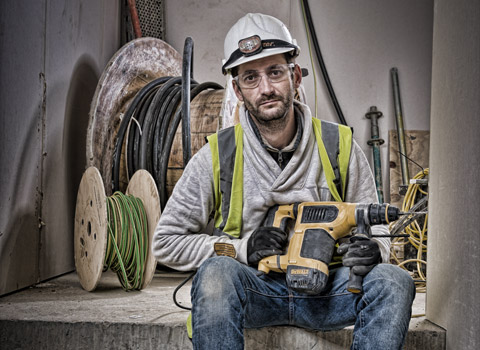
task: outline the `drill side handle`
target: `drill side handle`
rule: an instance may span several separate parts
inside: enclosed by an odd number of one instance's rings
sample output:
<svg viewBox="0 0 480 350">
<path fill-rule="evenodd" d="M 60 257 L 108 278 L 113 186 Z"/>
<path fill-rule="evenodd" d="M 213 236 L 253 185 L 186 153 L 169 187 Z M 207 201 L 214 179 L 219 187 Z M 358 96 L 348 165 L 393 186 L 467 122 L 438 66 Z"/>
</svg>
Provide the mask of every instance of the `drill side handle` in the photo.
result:
<svg viewBox="0 0 480 350">
<path fill-rule="evenodd" d="M 350 270 L 349 280 L 348 282 L 347 289 L 349 292 L 357 294 L 362 292 L 363 290 L 363 276 L 358 275 L 354 274 L 352 270 Z"/>
<path fill-rule="evenodd" d="M 363 276 L 355 274 L 352 267 L 351 266 L 350 271 L 349 280 L 347 286 L 347 290 L 352 293 L 361 293 L 363 290 Z M 370 239 L 371 235 L 370 226 L 366 225 L 367 234 L 362 233 L 358 233 L 350 239 L 353 243 L 353 241 L 362 240 L 366 240 Z"/>
</svg>

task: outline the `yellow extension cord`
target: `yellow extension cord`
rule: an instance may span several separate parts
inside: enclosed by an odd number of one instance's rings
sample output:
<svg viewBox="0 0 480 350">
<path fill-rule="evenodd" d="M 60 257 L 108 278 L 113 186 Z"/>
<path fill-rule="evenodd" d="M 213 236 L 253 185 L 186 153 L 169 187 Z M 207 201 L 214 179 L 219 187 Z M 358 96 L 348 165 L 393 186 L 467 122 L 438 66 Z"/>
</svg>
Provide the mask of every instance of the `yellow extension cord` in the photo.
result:
<svg viewBox="0 0 480 350">
<path fill-rule="evenodd" d="M 422 266 L 426 266 L 426 261 L 422 259 L 422 254 L 427 252 L 427 230 L 428 214 L 425 214 L 424 222 L 421 225 L 416 219 L 404 228 L 404 232 L 409 235 L 408 239 L 400 238 L 395 238 L 392 243 L 391 256 L 393 262 L 410 273 L 415 280 L 416 289 L 418 293 L 426 293 L 426 277 L 422 270 Z M 417 201 L 419 196 L 428 196 L 428 192 L 423 189 L 421 184 L 414 183 L 409 185 L 402 206 L 402 211 L 406 212 L 410 211 Z M 411 244 L 417 251 L 417 257 L 414 259 L 409 259 L 404 261 L 400 261 L 395 252 L 395 247 L 400 247 L 408 244 Z M 429 175 L 429 169 L 427 168 L 417 174 L 413 179 L 417 180 L 425 178 Z M 405 265 L 412 262 L 416 263 L 417 269 L 414 271 L 409 271 Z M 417 317 L 424 316 L 424 314 L 414 315 L 411 317 Z"/>
</svg>

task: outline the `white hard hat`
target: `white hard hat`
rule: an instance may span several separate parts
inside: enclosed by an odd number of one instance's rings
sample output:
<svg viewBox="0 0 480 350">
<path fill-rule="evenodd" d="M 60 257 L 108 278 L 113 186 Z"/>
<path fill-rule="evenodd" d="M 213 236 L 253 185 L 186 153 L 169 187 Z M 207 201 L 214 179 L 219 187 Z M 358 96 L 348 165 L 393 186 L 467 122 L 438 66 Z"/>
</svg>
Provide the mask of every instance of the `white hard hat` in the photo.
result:
<svg viewBox="0 0 480 350">
<path fill-rule="evenodd" d="M 249 13 L 237 21 L 227 33 L 224 44 L 224 56 L 222 71 L 225 74 L 232 68 L 251 61 L 265 57 L 288 52 L 291 52 L 292 57 L 298 56 L 300 50 L 287 28 L 281 21 L 274 17 L 267 15 L 256 13 Z"/>
</svg>

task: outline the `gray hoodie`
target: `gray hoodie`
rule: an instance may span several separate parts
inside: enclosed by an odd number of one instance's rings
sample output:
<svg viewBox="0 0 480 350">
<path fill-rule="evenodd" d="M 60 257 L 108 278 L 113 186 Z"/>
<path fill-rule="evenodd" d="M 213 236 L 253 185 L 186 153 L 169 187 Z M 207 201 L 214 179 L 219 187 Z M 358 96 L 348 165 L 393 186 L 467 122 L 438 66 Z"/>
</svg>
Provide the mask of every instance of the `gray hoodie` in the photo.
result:
<svg viewBox="0 0 480 350">
<path fill-rule="evenodd" d="M 304 123 L 303 133 L 299 146 L 283 171 L 257 138 L 248 120 L 244 106 L 240 110 L 240 122 L 244 131 L 243 141 L 244 147 L 243 225 L 240 239 L 232 239 L 227 236 L 215 236 L 211 234 L 211 216 L 215 206 L 211 152 L 208 144 L 203 147 L 192 157 L 178 182 L 161 216 L 154 233 L 152 251 L 158 262 L 166 266 L 183 271 L 195 270 L 207 259 L 215 254 L 214 243 L 218 242 L 229 243 L 235 247 L 237 261 L 247 264 L 247 241 L 253 231 L 261 225 L 269 208 L 276 204 L 290 204 L 295 202 L 328 201 L 332 200 L 323 171 L 314 134 L 312 129 L 311 114 L 308 106 L 295 102 L 303 113 Z M 374 178 L 365 155 L 357 143 L 353 140 L 349 166 L 348 183 L 345 201 L 355 203 L 378 203 Z M 390 240 L 386 238 L 374 238 L 379 244 L 383 261 L 388 263 L 390 251 Z M 386 225 L 372 226 L 372 234 L 389 234 Z"/>
</svg>

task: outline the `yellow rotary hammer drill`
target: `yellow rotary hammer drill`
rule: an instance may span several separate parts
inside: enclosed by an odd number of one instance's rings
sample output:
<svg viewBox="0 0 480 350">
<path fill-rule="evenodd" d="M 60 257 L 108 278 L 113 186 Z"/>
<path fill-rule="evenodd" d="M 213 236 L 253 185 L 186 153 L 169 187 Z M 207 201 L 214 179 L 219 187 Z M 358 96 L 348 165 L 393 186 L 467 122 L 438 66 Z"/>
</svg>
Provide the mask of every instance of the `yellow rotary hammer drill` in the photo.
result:
<svg viewBox="0 0 480 350">
<path fill-rule="evenodd" d="M 353 240 L 369 239 L 371 236 L 370 225 L 387 224 L 398 219 L 403 213 L 397 208 L 388 204 L 362 204 L 335 202 L 303 202 L 287 205 L 277 205 L 271 208 L 267 214 L 264 226 L 273 226 L 278 227 L 286 231 L 289 220 L 295 220 L 294 233 L 289 243 L 288 252 L 284 255 L 275 255 L 264 258 L 259 262 L 258 269 L 266 273 L 273 271 L 286 273 L 287 285 L 294 290 L 306 294 L 319 294 L 326 286 L 329 273 L 328 266 L 332 258 L 337 240 L 348 235 L 356 228 Z M 347 288 L 350 292 L 357 293 L 362 291 L 362 277 L 351 273 Z"/>
</svg>

